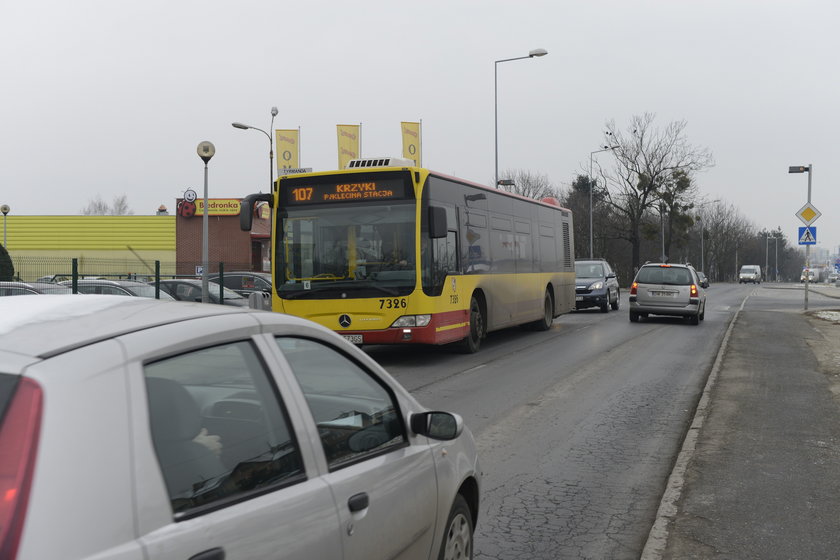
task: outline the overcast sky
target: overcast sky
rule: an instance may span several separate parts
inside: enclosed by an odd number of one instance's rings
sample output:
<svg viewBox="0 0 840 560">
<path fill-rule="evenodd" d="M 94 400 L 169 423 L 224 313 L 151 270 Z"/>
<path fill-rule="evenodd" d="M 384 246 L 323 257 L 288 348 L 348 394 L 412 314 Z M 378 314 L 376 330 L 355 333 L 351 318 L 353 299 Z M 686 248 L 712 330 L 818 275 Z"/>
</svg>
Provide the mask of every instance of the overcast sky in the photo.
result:
<svg viewBox="0 0 840 560">
<path fill-rule="evenodd" d="M 201 140 L 213 141 L 218 151 L 210 163 L 209 197 L 236 198 L 268 188 L 268 138 L 258 131 L 232 128 L 235 120 L 269 130 L 272 105 L 279 109 L 274 128 L 301 128 L 302 165 L 321 171 L 337 166 L 336 124 L 362 123 L 362 156 L 401 155 L 400 121 L 422 121 L 425 167 L 491 185 L 494 172 L 494 61 L 545 48 L 549 56 L 498 64 L 499 169 L 528 169 L 565 186 L 588 168 L 590 152 L 599 148 L 605 123 L 612 120 L 623 129 L 634 114 L 655 113 L 658 126 L 685 119 L 687 139 L 712 151 L 716 165 L 696 178 L 703 195 L 736 205 L 759 229 L 780 227 L 793 244 L 800 222 L 794 215 L 807 200 L 807 175 L 788 175 L 788 166 L 814 164 L 812 202 L 823 214 L 816 224 L 819 245 L 836 253 L 840 240 L 840 142 L 840 3 L 835 0 L 755 0 L 403 1 L 151 0 L 130 3 L 111 0 L 0 0 L 0 199 L 17 215 L 76 214 L 98 195 L 108 202 L 125 193 L 135 214 L 153 214 L 162 203 L 171 209 L 187 187 L 203 195 L 203 164 L 194 151 Z"/>
</svg>

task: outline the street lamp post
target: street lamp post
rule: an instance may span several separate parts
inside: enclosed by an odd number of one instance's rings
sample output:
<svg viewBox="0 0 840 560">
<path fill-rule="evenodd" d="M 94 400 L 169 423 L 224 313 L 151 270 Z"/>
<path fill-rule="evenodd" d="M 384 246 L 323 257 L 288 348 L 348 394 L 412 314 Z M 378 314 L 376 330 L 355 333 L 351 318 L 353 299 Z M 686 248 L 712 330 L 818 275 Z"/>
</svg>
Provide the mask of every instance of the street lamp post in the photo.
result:
<svg viewBox="0 0 840 560">
<path fill-rule="evenodd" d="M 769 240 L 772 239 L 774 240 L 775 257 L 775 272 L 774 276 L 777 283 L 778 281 L 778 236 L 774 235 L 770 236 L 766 236 L 766 244 L 765 267 L 765 271 L 766 277 L 769 281 L 770 276 L 769 269 Z"/>
<path fill-rule="evenodd" d="M 494 188 L 497 188 L 499 180 L 498 173 L 498 89 L 497 87 L 498 81 L 497 77 L 498 73 L 498 64 L 500 63 L 524 59 L 544 56 L 549 53 L 544 49 L 539 48 L 530 51 L 528 55 L 526 56 L 497 60 L 494 63 L 494 115 L 495 163 L 495 171 Z"/>
<path fill-rule="evenodd" d="M 4 249 L 8 249 L 7 244 L 6 216 L 10 211 L 10 207 L 4 203 L 0 208 L 0 213 L 1 211 L 4 217 L 3 220 L 3 245 Z"/>
<path fill-rule="evenodd" d="M 198 155 L 204 162 L 204 201 L 202 225 L 202 303 L 209 303 L 209 283 L 208 279 L 209 267 L 209 224 L 208 185 L 208 163 L 215 153 L 215 147 L 210 141 L 203 141 L 198 145 L 197 150 Z"/>
<path fill-rule="evenodd" d="M 665 253 L 665 239 L 664 220 L 664 216 L 665 206 L 664 202 L 660 202 L 659 206 L 660 212 L 660 218 L 661 240 L 662 258 L 661 262 L 665 263 L 667 261 L 667 257 Z"/>
<path fill-rule="evenodd" d="M 605 146 L 601 149 L 590 152 L 589 184 L 589 257 L 590 259 L 594 258 L 594 254 L 593 247 L 594 243 L 593 224 L 593 196 L 594 182 L 592 174 L 593 174 L 593 158 L 594 154 L 615 149 L 620 146 Z"/>
<path fill-rule="evenodd" d="M 810 259 L 810 245 L 806 243 L 805 264 L 806 269 L 804 287 L 805 287 L 804 298 L 804 310 L 808 311 L 809 285 Z M 808 166 L 789 166 L 789 173 L 808 173 L 808 180 L 807 203 L 811 204 L 811 188 L 813 167 L 810 163 Z"/>
<path fill-rule="evenodd" d="M 269 140 L 270 148 L 269 156 L 270 162 L 270 178 L 269 193 L 274 192 L 274 167 L 273 160 L 274 156 L 272 135 L 268 132 L 259 128 L 241 123 L 235 122 L 231 125 L 236 128 L 245 130 L 250 129 L 259 131 L 266 135 Z M 278 113 L 277 107 L 271 107 L 271 122 L 270 129 L 273 133 L 273 125 L 274 119 Z"/>
</svg>

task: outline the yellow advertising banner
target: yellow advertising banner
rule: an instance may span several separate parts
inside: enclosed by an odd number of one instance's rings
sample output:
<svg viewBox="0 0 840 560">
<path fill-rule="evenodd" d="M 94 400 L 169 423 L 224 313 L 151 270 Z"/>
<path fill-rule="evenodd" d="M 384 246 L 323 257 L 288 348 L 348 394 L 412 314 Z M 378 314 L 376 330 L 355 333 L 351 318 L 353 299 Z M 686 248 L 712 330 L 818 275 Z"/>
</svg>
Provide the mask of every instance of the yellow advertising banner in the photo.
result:
<svg viewBox="0 0 840 560">
<path fill-rule="evenodd" d="M 422 166 L 421 147 L 421 122 L 407 122 L 403 121 L 401 125 L 403 152 L 403 157 L 407 159 L 412 159 L 417 166 Z"/>
<path fill-rule="evenodd" d="M 278 173 L 283 169 L 296 169 L 300 167 L 299 156 L 299 129 L 275 129 L 275 140 L 277 155 L 277 167 Z"/>
<path fill-rule="evenodd" d="M 240 211 L 240 199 L 208 199 L 208 207 L 209 209 L 208 216 L 218 216 L 225 215 L 232 216 L 239 215 Z M 195 215 L 203 215 L 204 211 L 204 198 L 199 198 L 195 200 Z"/>
<path fill-rule="evenodd" d="M 337 125 L 338 151 L 338 169 L 345 169 L 349 161 L 360 157 L 360 125 Z"/>
</svg>

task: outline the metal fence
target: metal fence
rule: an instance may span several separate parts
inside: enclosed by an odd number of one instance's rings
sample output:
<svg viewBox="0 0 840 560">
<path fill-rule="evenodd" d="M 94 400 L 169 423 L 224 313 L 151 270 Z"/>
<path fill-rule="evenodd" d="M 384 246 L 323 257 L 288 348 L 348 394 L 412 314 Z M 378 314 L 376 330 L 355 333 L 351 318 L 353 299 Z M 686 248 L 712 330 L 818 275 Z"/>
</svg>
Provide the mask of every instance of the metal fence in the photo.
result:
<svg viewBox="0 0 840 560">
<path fill-rule="evenodd" d="M 11 256 L 14 269 L 14 277 L 0 279 L 26 282 L 70 280 L 75 278 L 127 279 L 145 281 L 154 281 L 156 277 L 163 278 L 201 278 L 202 263 L 190 261 L 147 261 L 134 258 L 114 259 L 78 257 L 55 257 Z M 232 262 L 210 263 L 208 273 L 216 275 L 225 271 L 250 270 L 250 263 Z"/>
</svg>

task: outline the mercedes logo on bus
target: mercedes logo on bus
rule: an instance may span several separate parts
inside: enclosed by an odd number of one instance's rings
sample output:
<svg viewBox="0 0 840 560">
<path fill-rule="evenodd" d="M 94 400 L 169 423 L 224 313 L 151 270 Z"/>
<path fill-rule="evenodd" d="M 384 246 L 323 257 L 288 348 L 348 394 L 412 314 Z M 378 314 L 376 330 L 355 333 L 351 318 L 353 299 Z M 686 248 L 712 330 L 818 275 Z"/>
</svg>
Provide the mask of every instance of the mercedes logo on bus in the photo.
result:
<svg viewBox="0 0 840 560">
<path fill-rule="evenodd" d="M 346 314 L 342 314 L 339 318 L 338 321 L 341 327 L 346 328 L 350 326 L 352 321 L 351 320 L 350 316 Z"/>
</svg>

